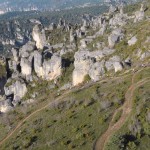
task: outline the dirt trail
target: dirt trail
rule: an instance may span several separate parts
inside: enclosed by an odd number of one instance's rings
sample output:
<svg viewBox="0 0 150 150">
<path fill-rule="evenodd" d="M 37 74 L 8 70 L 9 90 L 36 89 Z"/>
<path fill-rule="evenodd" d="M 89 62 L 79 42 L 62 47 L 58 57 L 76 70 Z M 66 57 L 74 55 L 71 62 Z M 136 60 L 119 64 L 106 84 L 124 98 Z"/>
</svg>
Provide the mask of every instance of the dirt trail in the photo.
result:
<svg viewBox="0 0 150 150">
<path fill-rule="evenodd" d="M 132 110 L 132 100 L 135 89 L 136 89 L 141 86 L 147 82 L 149 82 L 150 80 L 150 78 L 146 78 L 136 83 L 134 83 L 134 80 L 137 74 L 141 71 L 143 70 L 139 70 L 138 72 L 133 75 L 132 79 L 132 83 L 128 90 L 127 91 L 125 95 L 125 101 L 124 105 L 117 109 L 114 114 L 107 130 L 96 142 L 94 149 L 95 150 L 104 150 L 105 146 L 109 139 L 114 133 L 120 129 L 127 120 Z M 120 110 L 122 110 L 122 114 L 120 118 L 117 122 L 113 124 L 114 119 L 116 115 Z"/>
</svg>

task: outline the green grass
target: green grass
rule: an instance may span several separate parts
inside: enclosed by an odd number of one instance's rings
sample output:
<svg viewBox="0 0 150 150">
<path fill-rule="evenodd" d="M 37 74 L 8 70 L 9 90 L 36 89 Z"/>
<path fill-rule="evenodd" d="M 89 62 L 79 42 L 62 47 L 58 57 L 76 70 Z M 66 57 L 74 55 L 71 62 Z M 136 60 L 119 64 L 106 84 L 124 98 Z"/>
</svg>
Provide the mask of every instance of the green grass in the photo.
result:
<svg viewBox="0 0 150 150">
<path fill-rule="evenodd" d="M 105 148 L 105 150 L 109 150 L 113 149 L 118 150 L 122 150 L 126 149 L 133 150 L 149 150 L 150 138 L 150 126 L 149 122 L 147 118 L 148 113 L 150 110 L 150 100 L 149 102 L 150 95 L 149 91 L 150 87 L 150 81 L 148 81 L 142 86 L 141 86 L 135 90 L 133 98 L 133 108 L 132 113 L 129 118 L 128 120 L 119 131 L 116 132 L 110 139 Z M 135 81 L 135 82 L 139 82 L 138 81 L 145 78 L 150 75 L 150 73 L 148 69 L 146 69 L 140 73 L 137 77 Z M 142 75 L 143 78 L 140 78 L 138 77 Z"/>
<path fill-rule="evenodd" d="M 131 80 L 131 76 L 126 77 L 116 81 L 110 81 L 100 84 L 98 83 L 86 89 L 82 90 L 78 90 L 66 96 L 62 102 L 46 109 L 34 115 L 34 116 L 24 123 L 23 127 L 16 132 L 3 146 L 1 149 L 17 149 L 53 149 L 57 150 L 74 149 L 78 150 L 82 149 L 83 150 L 92 149 L 93 144 L 100 135 L 105 132 L 108 127 L 110 121 L 113 113 L 118 106 L 114 103 L 118 103 L 116 99 L 120 100 L 124 98 L 124 93 L 130 85 Z M 101 102 L 107 100 L 111 102 L 110 108 L 102 109 L 101 106 Z"/>
<path fill-rule="evenodd" d="M 119 120 L 122 114 L 122 110 L 119 110 L 119 113 L 118 111 L 114 118 L 113 123 L 114 124 Z"/>
</svg>

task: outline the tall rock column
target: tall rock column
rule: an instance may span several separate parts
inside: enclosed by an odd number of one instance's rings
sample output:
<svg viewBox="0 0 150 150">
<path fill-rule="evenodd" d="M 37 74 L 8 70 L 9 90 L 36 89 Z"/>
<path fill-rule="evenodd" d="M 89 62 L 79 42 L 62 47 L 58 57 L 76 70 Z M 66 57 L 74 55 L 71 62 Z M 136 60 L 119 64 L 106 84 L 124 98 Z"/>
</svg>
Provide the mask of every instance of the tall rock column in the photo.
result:
<svg viewBox="0 0 150 150">
<path fill-rule="evenodd" d="M 42 25 L 35 25 L 32 32 L 32 36 L 33 38 L 36 43 L 36 47 L 39 49 L 43 49 L 46 44 L 46 39 L 45 30 L 40 26 Z"/>
</svg>

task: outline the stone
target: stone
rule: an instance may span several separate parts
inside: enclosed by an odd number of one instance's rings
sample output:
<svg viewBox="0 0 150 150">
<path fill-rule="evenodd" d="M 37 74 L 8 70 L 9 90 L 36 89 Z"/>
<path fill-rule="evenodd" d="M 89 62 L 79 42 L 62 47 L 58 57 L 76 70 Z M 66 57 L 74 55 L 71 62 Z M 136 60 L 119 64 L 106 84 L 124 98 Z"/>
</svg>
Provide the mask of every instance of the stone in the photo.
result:
<svg viewBox="0 0 150 150">
<path fill-rule="evenodd" d="M 21 51 L 26 51 L 30 52 L 34 51 L 36 47 L 36 43 L 34 42 L 28 41 L 30 42 L 28 42 L 24 45 L 22 46 Z"/>
<path fill-rule="evenodd" d="M 135 17 L 134 22 L 142 21 L 143 20 L 145 16 L 145 12 L 143 11 L 145 11 L 144 6 L 142 3 L 141 6 L 140 11 L 136 11 L 135 13 Z"/>
<path fill-rule="evenodd" d="M 13 106 L 10 100 L 9 99 L 7 100 L 0 101 L 0 112 L 2 113 L 6 113 L 13 109 Z"/>
<path fill-rule="evenodd" d="M 43 65 L 43 78 L 47 80 L 51 80 L 55 79 L 61 75 L 62 63 L 61 57 L 57 55 L 54 55 L 50 58 L 52 59 L 46 60 L 44 60 Z"/>
<path fill-rule="evenodd" d="M 128 42 L 128 45 L 131 46 L 135 44 L 136 44 L 137 40 L 136 36 L 132 37 Z"/>
<path fill-rule="evenodd" d="M 92 65 L 89 71 L 89 75 L 91 79 L 95 82 L 99 80 L 100 80 L 100 76 L 103 76 L 105 73 L 104 65 L 104 61 L 100 61 L 102 62 L 97 62 Z"/>
<path fill-rule="evenodd" d="M 41 77 L 43 74 L 42 61 L 42 54 L 40 52 L 36 51 L 34 51 L 34 70 L 38 77 Z"/>
<path fill-rule="evenodd" d="M 143 60 L 150 57 L 150 50 L 149 50 L 145 52 L 140 56 L 140 60 Z"/>
<path fill-rule="evenodd" d="M 121 41 L 124 37 L 123 30 L 119 28 L 118 28 L 114 30 L 113 30 L 111 34 L 108 38 L 109 47 L 113 48 L 117 42 Z"/>
<path fill-rule="evenodd" d="M 74 64 L 74 69 L 72 77 L 73 81 L 73 86 L 75 86 L 83 82 L 86 75 L 89 75 L 92 80 L 94 81 L 98 81 L 100 78 L 100 77 L 104 75 L 105 71 L 105 64 L 104 60 L 100 60 L 104 57 L 113 53 L 115 50 L 107 48 L 104 48 L 106 49 L 95 51 L 90 52 L 87 50 L 81 50 L 76 52 L 74 56 L 75 59 Z M 115 68 L 117 68 L 116 66 L 115 64 Z"/>
<path fill-rule="evenodd" d="M 21 58 L 20 67 L 21 65 L 21 71 L 22 75 L 26 76 L 30 76 L 32 73 L 32 62 L 25 58 Z"/>
<path fill-rule="evenodd" d="M 121 71 L 123 68 L 123 66 L 119 56 L 114 56 L 112 57 L 107 61 L 106 60 L 105 66 L 107 70 L 108 71 L 113 70 L 114 68 L 115 72 Z"/>
<path fill-rule="evenodd" d="M 74 65 L 75 68 L 73 72 L 73 86 L 75 86 L 83 82 L 84 81 L 84 77 L 88 74 L 89 68 L 90 70 L 91 59 L 89 59 L 89 52 L 87 51 L 79 51 L 75 53 L 74 58 L 75 58 Z"/>
<path fill-rule="evenodd" d="M 118 13 L 114 15 L 113 18 L 112 17 L 109 21 L 109 25 L 112 26 L 122 26 L 126 25 L 128 18 L 129 17 L 125 14 L 122 14 Z"/>
<path fill-rule="evenodd" d="M 32 36 L 33 38 L 36 43 L 36 47 L 39 49 L 43 49 L 44 47 L 47 43 L 46 44 L 46 39 L 45 30 L 40 26 L 42 25 L 35 25 L 32 32 Z"/>
<path fill-rule="evenodd" d="M 13 95 L 13 100 L 14 104 L 18 103 L 23 98 L 27 92 L 27 88 L 25 82 L 23 80 L 19 79 L 20 80 L 12 81 L 14 80 L 9 80 L 9 83 L 7 80 L 7 84 L 5 85 L 10 84 L 9 86 L 5 86 L 4 88 L 5 92 L 5 95 L 8 96 Z"/>
</svg>

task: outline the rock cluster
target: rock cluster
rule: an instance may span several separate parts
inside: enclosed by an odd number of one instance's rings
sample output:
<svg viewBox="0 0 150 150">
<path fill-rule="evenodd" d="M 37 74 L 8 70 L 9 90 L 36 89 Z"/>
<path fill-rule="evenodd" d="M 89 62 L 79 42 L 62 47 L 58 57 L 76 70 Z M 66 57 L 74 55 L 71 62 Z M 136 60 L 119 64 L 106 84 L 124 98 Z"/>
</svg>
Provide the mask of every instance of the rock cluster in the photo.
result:
<svg viewBox="0 0 150 150">
<path fill-rule="evenodd" d="M 65 62 L 66 56 L 74 55 L 74 61 L 71 56 L 71 61 L 74 65 L 74 69 L 72 73 L 72 84 L 70 80 L 62 86 L 58 91 L 69 89 L 73 86 L 75 86 L 81 83 L 88 77 L 95 82 L 105 75 L 109 75 L 110 71 L 116 72 L 120 71 L 128 65 L 128 67 L 132 65 L 132 61 L 130 56 L 124 60 L 121 54 L 118 54 L 117 48 L 116 44 L 123 40 L 128 42 L 128 47 L 134 45 L 138 42 L 138 36 L 129 35 L 125 35 L 126 31 L 122 28 L 128 23 L 128 19 L 129 20 L 134 23 L 143 20 L 145 16 L 145 10 L 142 4 L 140 11 L 135 12 L 133 17 L 123 13 L 123 5 L 119 6 L 113 6 L 111 5 L 108 13 L 103 14 L 99 16 L 91 16 L 86 14 L 82 16 L 82 24 L 73 25 L 69 23 L 62 19 L 59 20 L 58 24 L 51 23 L 48 27 L 43 27 L 42 23 L 34 19 L 29 21 L 35 24 L 32 31 L 32 37 L 26 42 L 20 33 L 20 29 L 18 26 L 17 33 L 17 37 L 21 44 L 15 48 L 12 49 L 12 58 L 7 59 L 7 69 L 8 75 L 7 83 L 4 78 L 0 80 L 0 89 L 1 87 L 0 95 L 6 95 L 0 97 L 0 112 L 6 112 L 12 109 L 12 107 L 17 105 L 21 101 L 28 91 L 27 84 L 36 81 L 40 78 L 50 81 L 54 79 L 54 86 L 48 88 L 50 89 L 54 88 L 57 84 L 57 79 L 61 76 L 62 72 L 62 67 L 66 67 Z M 150 57 L 150 50 L 144 52 L 140 51 L 135 55 L 141 60 Z M 55 36 L 53 36 L 52 32 L 56 33 L 56 36 L 65 33 L 63 37 L 56 37 L 56 39 L 51 38 Z M 150 39 L 148 38 L 144 44 L 149 43 Z M 33 93 L 33 99 L 38 92 Z M 66 63 L 70 62 L 69 57 Z M 33 102 L 32 98 L 28 103 Z M 10 41 L 6 41 L 9 43 Z M 13 43 L 15 41 L 11 41 Z"/>
<path fill-rule="evenodd" d="M 74 86 L 79 84 L 83 82 L 86 75 L 89 75 L 92 80 L 94 81 L 98 81 L 100 78 L 100 77 L 104 75 L 106 71 L 109 71 L 113 69 L 116 71 L 114 72 L 120 71 L 124 68 L 123 67 L 120 57 L 119 59 L 119 56 L 115 56 L 111 58 L 107 61 L 104 60 L 106 59 L 102 59 L 106 56 L 108 56 L 114 53 L 116 51 L 113 49 L 105 48 L 102 50 L 90 52 L 87 50 L 82 50 L 75 53 L 75 59 L 74 64 L 75 68 L 73 72 L 73 84 Z"/>
</svg>

